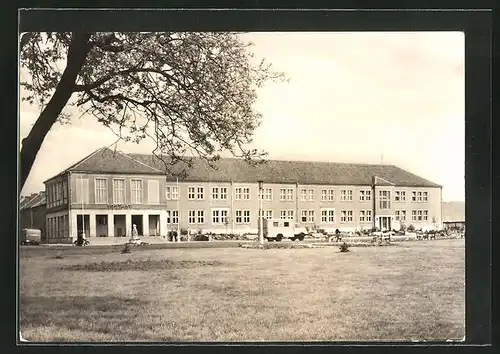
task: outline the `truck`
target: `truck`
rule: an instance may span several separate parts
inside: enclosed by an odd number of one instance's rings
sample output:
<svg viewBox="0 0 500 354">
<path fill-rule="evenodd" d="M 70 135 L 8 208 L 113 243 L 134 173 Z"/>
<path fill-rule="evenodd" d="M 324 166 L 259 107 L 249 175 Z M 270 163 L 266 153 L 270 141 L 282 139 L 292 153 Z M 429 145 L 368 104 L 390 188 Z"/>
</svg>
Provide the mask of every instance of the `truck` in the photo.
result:
<svg viewBox="0 0 500 354">
<path fill-rule="evenodd" d="M 22 229 L 21 236 L 21 244 L 24 245 L 39 245 L 41 242 L 41 230 L 39 229 L 32 229 L 24 228 L 26 229 Z"/>
<path fill-rule="evenodd" d="M 293 241 L 298 240 L 303 241 L 307 233 L 306 228 L 294 223 L 293 220 L 275 219 L 263 219 L 263 235 L 265 239 L 271 242 L 274 241 L 280 242 L 285 238 L 291 239 Z"/>
</svg>

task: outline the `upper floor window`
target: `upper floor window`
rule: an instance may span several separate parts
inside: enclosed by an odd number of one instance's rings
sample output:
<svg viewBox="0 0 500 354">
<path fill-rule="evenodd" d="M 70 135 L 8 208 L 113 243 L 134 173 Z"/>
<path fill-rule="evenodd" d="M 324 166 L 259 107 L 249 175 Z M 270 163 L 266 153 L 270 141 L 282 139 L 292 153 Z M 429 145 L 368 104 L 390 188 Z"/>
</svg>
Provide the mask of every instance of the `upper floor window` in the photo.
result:
<svg viewBox="0 0 500 354">
<path fill-rule="evenodd" d="M 124 204 L 125 202 L 125 180 L 123 179 L 113 179 L 113 204 Z"/>
<path fill-rule="evenodd" d="M 395 196 L 394 200 L 397 202 L 405 202 L 406 200 L 406 192 L 404 191 L 395 191 Z"/>
<path fill-rule="evenodd" d="M 383 190 L 379 191 L 379 206 L 381 210 L 386 210 L 390 209 L 390 191 L 386 190 Z"/>
<path fill-rule="evenodd" d="M 179 197 L 179 187 L 177 186 L 166 186 L 165 193 L 166 199 L 169 200 L 177 200 Z"/>
<path fill-rule="evenodd" d="M 353 199 L 353 191 L 351 190 L 341 190 L 341 201 L 352 201 Z"/>
<path fill-rule="evenodd" d="M 360 190 L 360 196 L 359 200 L 365 202 L 367 201 L 371 201 L 371 190 Z"/>
<path fill-rule="evenodd" d="M 280 191 L 280 200 L 285 200 L 292 201 L 293 199 L 293 189 L 291 188 L 281 188 Z"/>
<path fill-rule="evenodd" d="M 75 193 L 76 199 L 76 203 L 81 203 L 88 204 L 89 202 L 89 181 L 87 178 L 83 179 L 81 178 L 77 178 L 76 181 L 76 189 Z M 55 187 L 53 190 L 53 197 L 55 201 Z"/>
<path fill-rule="evenodd" d="M 95 203 L 98 204 L 106 204 L 107 202 L 107 195 L 108 197 L 107 190 L 107 179 L 105 178 L 95 178 Z"/>
<path fill-rule="evenodd" d="M 148 183 L 148 203 L 151 204 L 160 204 L 159 196 L 160 192 L 160 184 L 158 180 L 149 180 Z"/>
<path fill-rule="evenodd" d="M 428 202 L 428 192 L 424 191 L 422 194 L 422 201 L 424 202 Z"/>
<path fill-rule="evenodd" d="M 188 187 L 188 199 L 191 200 L 196 200 L 194 199 L 203 200 L 204 198 L 204 187 L 199 186 L 197 187 Z"/>
<path fill-rule="evenodd" d="M 134 204 L 142 204 L 142 180 L 138 179 L 131 179 L 131 203 Z"/>
</svg>

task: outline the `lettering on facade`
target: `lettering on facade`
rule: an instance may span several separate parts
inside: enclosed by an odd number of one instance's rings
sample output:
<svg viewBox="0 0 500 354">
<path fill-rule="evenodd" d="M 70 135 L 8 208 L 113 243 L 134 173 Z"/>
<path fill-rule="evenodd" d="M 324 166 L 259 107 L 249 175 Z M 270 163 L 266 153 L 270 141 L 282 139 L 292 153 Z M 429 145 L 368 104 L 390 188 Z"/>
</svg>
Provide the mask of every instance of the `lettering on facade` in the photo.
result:
<svg viewBox="0 0 500 354">
<path fill-rule="evenodd" d="M 127 209 L 131 209 L 131 204 L 108 204 L 107 207 L 108 209 L 119 210 Z"/>
</svg>

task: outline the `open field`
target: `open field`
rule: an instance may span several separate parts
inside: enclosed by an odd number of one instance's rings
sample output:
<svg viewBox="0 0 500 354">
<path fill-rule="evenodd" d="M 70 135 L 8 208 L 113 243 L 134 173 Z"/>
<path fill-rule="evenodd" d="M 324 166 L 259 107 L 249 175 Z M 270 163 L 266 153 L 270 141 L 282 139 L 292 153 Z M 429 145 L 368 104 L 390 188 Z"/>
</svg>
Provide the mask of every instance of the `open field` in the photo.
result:
<svg viewBox="0 0 500 354">
<path fill-rule="evenodd" d="M 97 252 L 89 248 L 75 253 L 75 249 L 22 249 L 20 264 L 20 322 L 23 336 L 30 341 L 289 341 L 394 340 L 424 339 L 429 340 L 461 339 L 464 335 L 465 312 L 464 239 L 452 239 L 401 243 L 389 247 L 353 247 L 349 253 L 340 253 L 337 247 L 293 249 L 194 248 L 160 249 L 134 248 L 131 254 L 120 254 L 120 247 Z M 61 252 L 63 259 L 55 259 L 57 251 Z"/>
</svg>

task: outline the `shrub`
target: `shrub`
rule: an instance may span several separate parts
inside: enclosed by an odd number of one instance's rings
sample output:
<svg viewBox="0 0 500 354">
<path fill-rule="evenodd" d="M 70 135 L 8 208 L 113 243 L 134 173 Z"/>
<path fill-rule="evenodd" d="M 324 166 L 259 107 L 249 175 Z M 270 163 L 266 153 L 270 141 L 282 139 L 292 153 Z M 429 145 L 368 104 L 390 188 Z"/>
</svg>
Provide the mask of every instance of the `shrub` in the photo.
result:
<svg viewBox="0 0 500 354">
<path fill-rule="evenodd" d="M 400 226 L 400 230 L 401 232 L 405 232 L 406 230 L 406 225 L 402 223 Z"/>
<path fill-rule="evenodd" d="M 188 230 L 184 228 L 183 227 L 180 231 L 181 236 L 184 236 L 188 234 Z"/>
<path fill-rule="evenodd" d="M 371 232 L 377 232 L 381 230 L 377 227 L 373 227 L 371 230 Z"/>
<path fill-rule="evenodd" d="M 415 232 L 415 226 L 412 224 L 410 224 L 407 228 L 408 231 L 411 232 Z"/>
<path fill-rule="evenodd" d="M 349 246 L 348 244 L 344 242 L 344 243 L 341 244 L 339 248 L 340 250 L 340 252 L 349 252 Z"/>
<path fill-rule="evenodd" d="M 127 242 L 121 252 L 123 254 L 127 253 L 131 253 L 131 248 L 129 244 Z"/>
<path fill-rule="evenodd" d="M 59 250 L 56 254 L 55 258 L 58 259 L 62 259 L 63 257 L 60 251 Z"/>
</svg>

